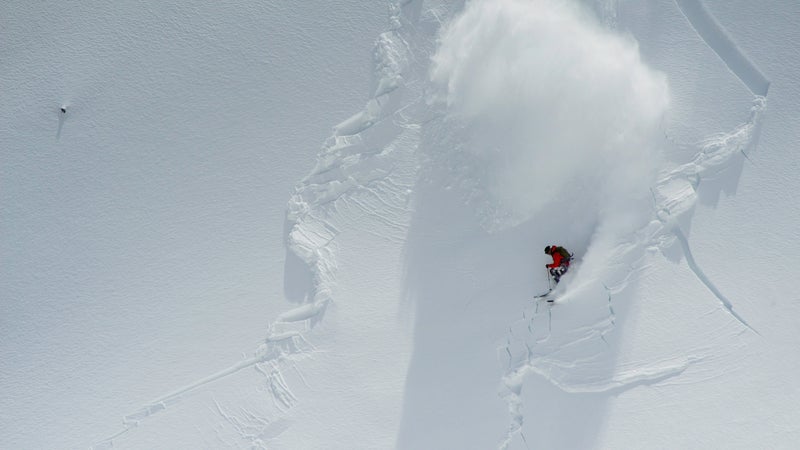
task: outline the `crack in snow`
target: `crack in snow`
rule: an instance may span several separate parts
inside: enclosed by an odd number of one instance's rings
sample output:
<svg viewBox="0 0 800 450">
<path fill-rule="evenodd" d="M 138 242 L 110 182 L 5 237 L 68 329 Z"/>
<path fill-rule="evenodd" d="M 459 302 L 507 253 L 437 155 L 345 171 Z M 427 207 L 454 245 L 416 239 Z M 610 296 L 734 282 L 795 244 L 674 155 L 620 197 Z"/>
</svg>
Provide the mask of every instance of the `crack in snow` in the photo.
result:
<svg viewBox="0 0 800 450">
<path fill-rule="evenodd" d="M 759 96 L 766 96 L 769 88 L 770 82 L 757 66 L 735 42 L 708 10 L 701 0 L 675 0 L 676 4 L 698 34 L 703 40 L 720 58 L 737 78 L 744 83 L 753 94 Z"/>
<path fill-rule="evenodd" d="M 527 327 L 533 349 L 525 339 L 525 356 L 513 357 L 511 340 L 507 350 L 512 357 L 503 381 L 504 391 L 502 395 L 508 403 L 511 421 L 504 440 L 500 444 L 501 449 L 507 448 L 518 433 L 521 437 L 524 418 L 522 410 L 522 390 L 524 379 L 531 374 L 538 374 L 563 391 L 570 393 L 604 393 L 617 394 L 637 387 L 655 385 L 683 374 L 690 366 L 704 358 L 692 356 L 671 359 L 645 367 L 636 367 L 616 371 L 612 376 L 587 382 L 569 381 L 570 373 L 583 364 L 591 368 L 595 357 L 579 358 L 571 348 L 588 344 L 598 338 L 609 348 L 605 334 L 616 326 L 616 315 L 613 304 L 613 293 L 623 288 L 637 268 L 633 268 L 616 289 L 604 285 L 607 293 L 607 318 L 588 326 L 574 328 L 546 345 L 535 337 L 536 327 L 534 323 L 539 315 L 538 303 Z M 715 295 L 727 312 L 746 328 L 758 334 L 756 330 L 734 311 L 732 304 L 707 277 L 696 262 L 690 250 L 688 240 L 680 228 L 679 220 L 690 216 L 698 197 L 697 192 L 704 177 L 710 177 L 724 170 L 734 156 L 740 153 L 747 157 L 745 150 L 755 145 L 760 116 L 766 107 L 766 98 L 755 96 L 749 120 L 728 133 L 716 135 L 707 140 L 693 160 L 666 173 L 652 190 L 657 220 L 641 229 L 642 241 L 640 247 L 645 248 L 653 246 L 663 250 L 671 246 L 674 241 L 678 241 L 689 266 L 697 278 Z M 549 318 L 547 341 L 554 338 Z M 622 252 L 634 251 L 634 246 Z"/>
<path fill-rule="evenodd" d="M 651 241 L 658 248 L 664 249 L 672 245 L 672 241 L 678 242 L 689 267 L 700 282 L 704 284 L 719 301 L 728 313 L 749 330 L 760 335 L 745 319 L 735 312 L 731 301 L 715 286 L 698 265 L 691 251 L 688 239 L 682 230 L 678 222 L 682 217 L 689 216 L 697 201 L 697 192 L 701 185 L 704 177 L 710 177 L 724 170 L 735 155 L 740 153 L 746 156 L 745 149 L 755 145 L 760 116 L 766 107 L 766 98 L 757 96 L 754 100 L 749 120 L 739 126 L 730 133 L 713 136 L 706 141 L 695 158 L 690 162 L 674 169 L 661 178 L 652 192 L 656 213 L 661 225 L 651 230 Z M 667 235 L 673 238 L 668 240 Z"/>
<path fill-rule="evenodd" d="M 688 241 L 682 231 L 676 227 L 673 231 L 681 246 L 688 265 L 699 281 L 705 285 L 720 302 L 730 315 L 743 325 L 755 333 L 761 335 L 758 331 L 748 324 L 747 321 L 734 311 L 732 303 L 727 299 L 705 274 L 699 266 L 692 255 Z"/>
<path fill-rule="evenodd" d="M 391 4 L 389 10 L 390 30 L 378 36 L 373 52 L 374 72 L 377 84 L 371 97 L 362 110 L 334 127 L 334 132 L 320 151 L 314 168 L 297 186 L 287 205 L 287 220 L 290 225 L 286 246 L 309 267 L 312 274 L 313 286 L 304 303 L 279 315 L 269 327 L 269 333 L 253 356 L 155 399 L 123 418 L 124 429 L 94 444 L 93 449 L 114 447 L 114 440 L 140 425 L 142 421 L 179 402 L 186 394 L 252 366 L 266 377 L 267 389 L 281 415 L 299 401 L 282 375 L 281 365 L 297 358 L 308 356 L 314 348 L 304 336 L 320 322 L 329 303 L 333 301 L 337 267 L 335 259 L 337 236 L 341 233 L 338 221 L 345 221 L 336 206 L 351 201 L 364 213 L 372 209 L 365 199 L 359 200 L 353 196 L 364 193 L 389 211 L 397 212 L 408 206 L 409 184 L 387 179 L 397 170 L 399 160 L 405 161 L 418 140 L 419 127 L 406 127 L 393 134 L 386 146 L 366 145 L 363 133 L 379 124 L 394 125 L 385 118 L 391 118 L 398 106 L 389 101 L 403 84 L 411 49 L 404 37 L 406 21 L 401 2 Z M 256 433 L 246 430 L 249 425 L 225 412 L 217 403 L 217 412 L 256 448 L 266 447 L 264 439 L 276 436 L 290 425 L 282 424 L 279 433 Z M 258 426 L 283 423 L 246 413 L 247 421 Z M 394 220 L 371 213 L 371 217 L 379 219 L 396 229 L 400 227 L 400 219 Z M 306 385 L 302 374 L 296 366 L 292 366 Z M 404 172 L 401 177 L 410 176 Z"/>
</svg>

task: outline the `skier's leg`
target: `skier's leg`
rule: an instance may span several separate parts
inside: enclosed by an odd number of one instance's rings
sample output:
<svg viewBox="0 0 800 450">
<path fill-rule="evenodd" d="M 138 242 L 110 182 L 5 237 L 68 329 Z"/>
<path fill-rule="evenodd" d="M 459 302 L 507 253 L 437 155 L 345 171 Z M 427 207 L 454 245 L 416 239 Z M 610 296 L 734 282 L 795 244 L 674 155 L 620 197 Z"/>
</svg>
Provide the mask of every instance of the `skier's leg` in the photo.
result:
<svg viewBox="0 0 800 450">
<path fill-rule="evenodd" d="M 553 272 L 556 283 L 558 283 L 561 277 L 562 276 L 566 273 L 567 269 L 567 267 L 563 265 L 557 268 L 553 268 Z"/>
</svg>

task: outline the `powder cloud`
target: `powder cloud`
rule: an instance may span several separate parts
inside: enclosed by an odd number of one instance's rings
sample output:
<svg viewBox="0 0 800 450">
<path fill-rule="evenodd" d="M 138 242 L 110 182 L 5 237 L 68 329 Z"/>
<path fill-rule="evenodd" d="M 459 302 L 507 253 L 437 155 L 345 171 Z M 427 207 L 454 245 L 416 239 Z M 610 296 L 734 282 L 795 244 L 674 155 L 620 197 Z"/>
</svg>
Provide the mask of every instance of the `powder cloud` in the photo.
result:
<svg viewBox="0 0 800 450">
<path fill-rule="evenodd" d="M 603 217 L 633 212 L 633 204 L 647 193 L 660 162 L 659 151 L 655 145 L 658 126 L 668 107 L 669 95 L 665 76 L 649 68 L 641 59 L 635 40 L 603 28 L 592 15 L 573 2 L 550 0 L 474 0 L 467 3 L 463 12 L 443 29 L 431 68 L 431 81 L 437 88 L 436 98 L 445 103 L 450 117 L 461 122 L 467 134 L 460 149 L 486 166 L 488 175 L 481 183 L 494 201 L 522 219 L 534 217 L 554 202 L 573 204 L 573 219 L 603 221 Z"/>
</svg>

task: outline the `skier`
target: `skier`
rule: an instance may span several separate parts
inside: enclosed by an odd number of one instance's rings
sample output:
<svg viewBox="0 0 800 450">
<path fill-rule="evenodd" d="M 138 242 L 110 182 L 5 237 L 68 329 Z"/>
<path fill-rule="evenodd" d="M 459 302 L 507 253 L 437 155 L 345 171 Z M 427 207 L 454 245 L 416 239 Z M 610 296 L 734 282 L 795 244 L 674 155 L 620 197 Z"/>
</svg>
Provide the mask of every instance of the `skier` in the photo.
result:
<svg viewBox="0 0 800 450">
<path fill-rule="evenodd" d="M 560 279 L 568 270 L 572 255 L 563 247 L 554 245 L 552 246 L 546 246 L 544 252 L 553 258 L 553 263 L 545 265 L 549 270 L 550 275 L 552 276 L 556 283 L 558 283 Z"/>
</svg>

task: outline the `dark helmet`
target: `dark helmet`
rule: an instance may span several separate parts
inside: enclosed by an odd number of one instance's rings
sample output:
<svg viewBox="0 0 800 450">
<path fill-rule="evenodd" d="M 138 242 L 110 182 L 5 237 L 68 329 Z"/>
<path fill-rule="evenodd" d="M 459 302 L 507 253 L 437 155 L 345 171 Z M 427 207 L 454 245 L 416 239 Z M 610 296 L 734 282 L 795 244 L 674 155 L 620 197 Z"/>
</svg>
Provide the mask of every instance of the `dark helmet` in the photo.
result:
<svg viewBox="0 0 800 450">
<path fill-rule="evenodd" d="M 550 247 L 549 245 L 545 247 L 544 252 L 546 254 L 550 254 L 551 252 L 551 245 Z"/>
</svg>

